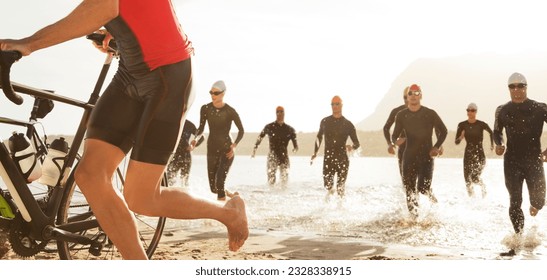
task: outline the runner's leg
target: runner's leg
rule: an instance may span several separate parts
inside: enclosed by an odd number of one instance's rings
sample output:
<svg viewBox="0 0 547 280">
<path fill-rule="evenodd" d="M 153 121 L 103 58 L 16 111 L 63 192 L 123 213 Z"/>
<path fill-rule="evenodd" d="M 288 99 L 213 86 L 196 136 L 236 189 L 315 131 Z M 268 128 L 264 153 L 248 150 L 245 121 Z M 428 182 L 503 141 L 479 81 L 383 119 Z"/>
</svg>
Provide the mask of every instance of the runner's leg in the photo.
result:
<svg viewBox="0 0 547 280">
<path fill-rule="evenodd" d="M 229 240 L 229 248 L 234 251 L 240 248 L 248 237 L 247 217 L 245 211 L 245 205 L 242 199 L 237 195 L 227 201 L 225 205 L 196 198 L 185 192 L 179 188 L 167 188 L 158 186 L 165 166 L 131 160 L 127 172 L 124 193 L 125 198 L 131 210 L 144 215 L 151 216 L 162 216 L 175 219 L 213 219 L 222 223 L 227 227 Z"/>
<path fill-rule="evenodd" d="M 111 178 L 119 163 L 126 155 L 117 147 L 100 140 L 91 139 L 87 139 L 84 144 L 84 153 L 76 171 L 75 176 L 78 185 L 82 191 L 99 222 L 101 227 L 118 248 L 124 259 L 146 259 L 146 253 L 142 246 L 135 246 L 135 244 L 141 244 L 138 233 L 133 214 L 129 211 L 128 207 L 121 196 L 112 185 Z M 103 155 L 109 155 L 107 158 Z"/>
</svg>

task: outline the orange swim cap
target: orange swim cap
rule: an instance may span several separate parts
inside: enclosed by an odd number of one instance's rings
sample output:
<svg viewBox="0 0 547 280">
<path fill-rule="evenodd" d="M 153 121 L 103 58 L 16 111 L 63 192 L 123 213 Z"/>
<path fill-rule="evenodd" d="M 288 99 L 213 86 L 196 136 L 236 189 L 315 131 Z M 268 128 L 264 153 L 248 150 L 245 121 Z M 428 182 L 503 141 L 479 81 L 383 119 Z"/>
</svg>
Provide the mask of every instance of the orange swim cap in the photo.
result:
<svg viewBox="0 0 547 280">
<path fill-rule="evenodd" d="M 284 112 L 284 108 L 281 106 L 277 106 L 276 109 L 276 113 L 279 112 Z"/>
<path fill-rule="evenodd" d="M 412 92 L 416 91 L 421 93 L 421 89 L 417 84 L 413 84 L 409 87 L 409 91 L 414 91 Z"/>
</svg>

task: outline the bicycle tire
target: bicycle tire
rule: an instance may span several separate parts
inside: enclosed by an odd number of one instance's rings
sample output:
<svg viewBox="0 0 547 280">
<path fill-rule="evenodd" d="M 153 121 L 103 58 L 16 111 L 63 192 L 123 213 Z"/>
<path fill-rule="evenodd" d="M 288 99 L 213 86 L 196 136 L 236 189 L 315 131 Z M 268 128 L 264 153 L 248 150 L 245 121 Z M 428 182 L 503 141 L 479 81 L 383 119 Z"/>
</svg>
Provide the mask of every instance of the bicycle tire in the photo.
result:
<svg viewBox="0 0 547 280">
<path fill-rule="evenodd" d="M 57 249 L 60 258 L 67 260 L 78 259 L 93 260 L 122 259 L 121 255 L 99 226 L 77 233 L 93 238 L 103 238 L 104 240 L 100 256 L 96 256 L 91 253 L 89 245 L 76 244 L 64 241 L 57 241 Z M 89 211 L 85 216 L 86 219 L 95 219 L 85 198 L 79 189 L 74 178 L 75 167 L 67 180 L 65 193 L 64 193 L 56 220 L 58 225 L 62 225 L 67 223 L 71 217 Z M 140 238 L 149 259 L 151 259 L 160 241 L 166 221 L 166 217 L 148 217 L 134 213 L 138 228 Z M 113 180 L 113 184 L 122 194 L 124 179 L 122 173 L 118 168 Z M 162 186 L 168 186 L 168 176 L 164 172 L 162 180 Z"/>
</svg>

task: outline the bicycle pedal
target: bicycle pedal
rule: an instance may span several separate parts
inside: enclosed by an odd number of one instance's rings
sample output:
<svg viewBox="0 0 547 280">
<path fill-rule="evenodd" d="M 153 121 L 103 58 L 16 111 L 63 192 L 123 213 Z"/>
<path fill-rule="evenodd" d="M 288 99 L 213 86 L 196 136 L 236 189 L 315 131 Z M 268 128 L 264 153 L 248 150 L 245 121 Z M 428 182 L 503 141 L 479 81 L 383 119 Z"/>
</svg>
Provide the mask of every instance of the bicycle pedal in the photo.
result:
<svg viewBox="0 0 547 280">
<path fill-rule="evenodd" d="M 101 243 L 98 243 L 94 244 L 89 247 L 89 251 L 92 255 L 97 257 L 101 255 L 101 253 L 103 246 Z"/>
<path fill-rule="evenodd" d="M 101 255 L 101 252 L 105 244 L 108 244 L 109 239 L 108 238 L 106 234 L 102 233 L 100 233 L 92 240 L 92 244 L 90 244 L 89 251 L 92 255 L 97 257 Z"/>
</svg>

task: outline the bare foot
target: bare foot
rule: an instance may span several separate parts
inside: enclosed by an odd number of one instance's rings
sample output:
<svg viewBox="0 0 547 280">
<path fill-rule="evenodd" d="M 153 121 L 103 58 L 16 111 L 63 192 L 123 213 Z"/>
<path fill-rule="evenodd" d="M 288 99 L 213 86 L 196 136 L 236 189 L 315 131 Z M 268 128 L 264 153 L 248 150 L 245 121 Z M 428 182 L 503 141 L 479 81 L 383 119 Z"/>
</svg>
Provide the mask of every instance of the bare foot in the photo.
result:
<svg viewBox="0 0 547 280">
<path fill-rule="evenodd" d="M 226 202 L 224 208 L 232 210 L 230 216 L 227 220 L 226 226 L 228 231 L 229 245 L 229 249 L 232 251 L 237 251 L 242 247 L 249 235 L 247 219 L 244 201 L 237 193 L 231 194 L 231 199 Z"/>
<path fill-rule="evenodd" d="M 530 206 L 529 212 L 530 210 L 530 214 L 532 217 L 536 216 L 539 211 L 538 209 L 532 206 Z"/>
</svg>

